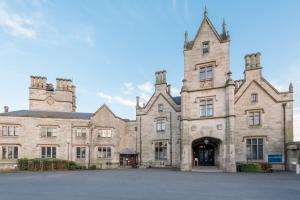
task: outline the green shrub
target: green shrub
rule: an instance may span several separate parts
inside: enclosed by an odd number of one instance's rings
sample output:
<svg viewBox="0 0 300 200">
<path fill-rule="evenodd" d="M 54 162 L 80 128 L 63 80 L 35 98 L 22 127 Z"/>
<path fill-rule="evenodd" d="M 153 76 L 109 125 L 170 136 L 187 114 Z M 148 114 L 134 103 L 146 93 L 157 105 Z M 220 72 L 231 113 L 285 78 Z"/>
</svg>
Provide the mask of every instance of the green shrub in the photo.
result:
<svg viewBox="0 0 300 200">
<path fill-rule="evenodd" d="M 90 166 L 89 169 L 90 170 L 96 170 L 96 164 L 95 166 L 94 164 Z"/>
<path fill-rule="evenodd" d="M 21 170 L 29 170 L 29 160 L 25 158 L 23 159 L 18 159 L 18 163 L 17 166 L 18 164 L 18 169 Z"/>
<path fill-rule="evenodd" d="M 69 161 L 67 165 L 67 168 L 70 170 L 75 170 L 79 167 L 78 166 L 74 161 Z"/>
<path fill-rule="evenodd" d="M 247 163 L 243 164 L 240 164 L 239 168 L 241 172 L 262 172 L 262 168 L 260 164 L 256 163 Z"/>
</svg>

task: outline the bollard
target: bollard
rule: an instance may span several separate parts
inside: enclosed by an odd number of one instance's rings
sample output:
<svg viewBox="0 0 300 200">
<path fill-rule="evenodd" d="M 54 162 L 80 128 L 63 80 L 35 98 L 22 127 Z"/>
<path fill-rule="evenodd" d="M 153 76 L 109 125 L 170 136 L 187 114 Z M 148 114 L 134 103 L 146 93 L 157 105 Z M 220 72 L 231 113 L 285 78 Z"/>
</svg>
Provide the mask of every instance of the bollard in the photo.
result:
<svg viewBox="0 0 300 200">
<path fill-rule="evenodd" d="M 296 174 L 300 174 L 300 165 L 298 164 L 296 164 Z"/>
</svg>

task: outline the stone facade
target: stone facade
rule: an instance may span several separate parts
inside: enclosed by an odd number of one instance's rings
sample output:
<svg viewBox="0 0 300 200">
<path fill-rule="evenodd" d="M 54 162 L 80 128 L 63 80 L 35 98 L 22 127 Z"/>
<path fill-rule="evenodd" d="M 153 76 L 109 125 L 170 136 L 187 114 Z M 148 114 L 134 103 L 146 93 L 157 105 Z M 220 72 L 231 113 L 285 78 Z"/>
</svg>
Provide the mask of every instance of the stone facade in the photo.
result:
<svg viewBox="0 0 300 200">
<path fill-rule="evenodd" d="M 56 88 L 47 83 L 47 78 L 32 76 L 29 91 L 29 110 L 7 112 L 0 114 L 0 145 L 2 149 L 0 153 L 0 167 L 12 166 L 18 158 L 54 157 L 67 160 L 72 160 L 87 166 L 94 164 L 99 168 L 115 168 L 121 165 L 132 165 L 135 161 L 142 167 L 174 167 L 186 171 L 202 165 L 213 165 L 227 172 L 236 172 L 236 162 L 271 162 L 274 168 L 283 169 L 286 163 L 288 154 L 287 147 L 293 140 L 293 88 L 291 84 L 286 92 L 280 92 L 263 77 L 259 52 L 245 56 L 244 79 L 235 81 L 231 79 L 230 62 L 230 37 L 223 21 L 222 34 L 217 32 L 205 11 L 203 20 L 195 37 L 192 41 L 187 40 L 189 35 L 185 32 L 184 53 L 184 75 L 181 96 L 171 97 L 171 86 L 167 84 L 166 71 L 162 70 L 155 73 L 155 92 L 147 103 L 141 107 L 138 96 L 136 107 L 136 120 L 132 121 L 117 117 L 105 104 L 94 113 L 76 113 L 76 100 L 75 87 L 70 79 L 57 79 Z"/>
</svg>

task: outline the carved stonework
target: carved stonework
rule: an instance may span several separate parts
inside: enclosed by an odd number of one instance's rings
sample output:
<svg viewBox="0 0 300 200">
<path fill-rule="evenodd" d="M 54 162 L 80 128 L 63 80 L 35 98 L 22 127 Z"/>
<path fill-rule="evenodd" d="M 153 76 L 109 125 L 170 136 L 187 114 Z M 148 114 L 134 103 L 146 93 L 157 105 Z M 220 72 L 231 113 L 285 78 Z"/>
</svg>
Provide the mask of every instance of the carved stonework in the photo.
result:
<svg viewBox="0 0 300 200">
<path fill-rule="evenodd" d="M 205 81 L 201 81 L 200 84 L 200 88 L 203 89 L 208 88 L 212 88 L 213 86 L 213 81 L 212 80 L 209 80 Z"/>
<path fill-rule="evenodd" d="M 54 103 L 55 101 L 51 96 L 46 99 L 48 100 L 46 100 L 49 105 L 55 104 Z"/>
</svg>

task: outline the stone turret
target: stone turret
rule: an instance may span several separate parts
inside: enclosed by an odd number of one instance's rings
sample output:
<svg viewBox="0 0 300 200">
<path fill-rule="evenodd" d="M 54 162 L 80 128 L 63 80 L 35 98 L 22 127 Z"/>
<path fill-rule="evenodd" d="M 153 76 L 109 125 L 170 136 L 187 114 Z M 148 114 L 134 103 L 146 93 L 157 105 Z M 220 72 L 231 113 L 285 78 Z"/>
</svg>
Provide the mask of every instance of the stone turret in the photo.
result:
<svg viewBox="0 0 300 200">
<path fill-rule="evenodd" d="M 47 78 L 40 76 L 31 76 L 31 81 L 29 91 L 29 109 L 32 110 L 56 111 L 63 112 L 76 112 L 76 88 L 73 84 L 71 79 L 67 79 L 57 78 L 56 81 L 56 86 L 55 90 L 53 84 L 47 83 Z"/>
<path fill-rule="evenodd" d="M 260 58 L 261 54 L 259 52 L 257 53 L 256 53 L 245 55 L 245 70 L 249 70 L 259 68 L 261 68 Z"/>
</svg>

